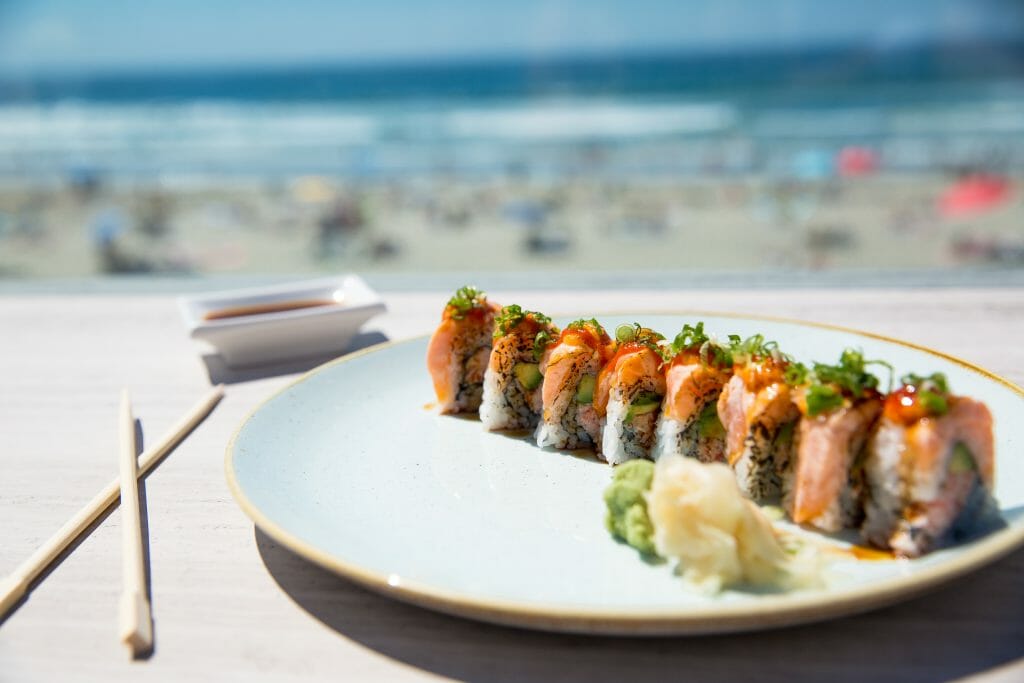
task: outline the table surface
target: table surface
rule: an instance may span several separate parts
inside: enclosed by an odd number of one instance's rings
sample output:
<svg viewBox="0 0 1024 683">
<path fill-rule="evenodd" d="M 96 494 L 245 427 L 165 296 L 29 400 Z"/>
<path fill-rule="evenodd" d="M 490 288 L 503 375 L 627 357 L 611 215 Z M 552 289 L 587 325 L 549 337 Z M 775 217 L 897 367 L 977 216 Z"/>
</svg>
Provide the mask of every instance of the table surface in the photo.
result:
<svg viewBox="0 0 1024 683">
<path fill-rule="evenodd" d="M 620 681 L 692 677 L 701 680 L 933 680 L 977 676 L 986 680 L 1024 680 L 1024 549 L 918 599 L 855 617 L 767 632 L 690 638 L 634 639 L 545 634 L 476 623 L 397 603 L 368 592 L 301 559 L 259 532 L 233 501 L 223 475 L 223 453 L 230 436 L 252 408 L 311 364 L 300 363 L 234 374 L 213 358 L 204 359 L 182 329 L 172 298 L 163 296 L 21 296 L 0 297 L 0 575 L 10 571 L 116 474 L 118 391 L 127 385 L 147 440 L 154 441 L 205 392 L 212 379 L 228 383 L 226 398 L 208 419 L 145 482 L 156 646 L 149 660 L 131 662 L 115 636 L 121 565 L 118 514 L 112 514 L 59 563 L 0 627 L 0 681 L 113 680 L 282 680 L 343 677 L 349 680 L 419 680 L 423 679 Z M 930 289 L 585 292 L 493 291 L 495 298 L 558 313 L 697 309 L 775 315 L 847 325 L 943 349 L 1024 385 L 1024 288 Z M 388 313 L 370 322 L 357 345 L 429 333 L 445 298 L 443 293 L 388 293 Z"/>
</svg>

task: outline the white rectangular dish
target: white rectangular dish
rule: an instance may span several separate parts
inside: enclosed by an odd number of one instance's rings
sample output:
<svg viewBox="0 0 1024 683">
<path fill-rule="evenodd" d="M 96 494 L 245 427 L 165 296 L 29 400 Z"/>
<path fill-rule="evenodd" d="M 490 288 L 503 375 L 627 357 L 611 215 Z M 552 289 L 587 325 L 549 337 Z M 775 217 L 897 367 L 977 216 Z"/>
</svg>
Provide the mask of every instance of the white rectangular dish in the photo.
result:
<svg viewBox="0 0 1024 683">
<path fill-rule="evenodd" d="M 380 296 L 356 275 L 347 275 L 281 285 L 216 292 L 178 298 L 179 309 L 191 337 L 209 344 L 219 353 L 229 367 L 242 367 L 289 359 L 318 356 L 343 351 L 363 324 L 387 309 Z"/>
</svg>

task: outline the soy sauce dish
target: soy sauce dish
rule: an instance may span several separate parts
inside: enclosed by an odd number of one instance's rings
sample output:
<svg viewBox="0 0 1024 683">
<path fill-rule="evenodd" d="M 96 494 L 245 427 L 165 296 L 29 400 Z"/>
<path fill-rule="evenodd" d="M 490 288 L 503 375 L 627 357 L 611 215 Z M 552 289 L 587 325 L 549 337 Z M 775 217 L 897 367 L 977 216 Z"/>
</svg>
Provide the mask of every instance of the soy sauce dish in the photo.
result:
<svg viewBox="0 0 1024 683">
<path fill-rule="evenodd" d="M 180 312 L 191 337 L 211 345 L 230 367 L 243 367 L 290 359 L 323 355 L 344 350 L 363 324 L 387 309 L 379 295 L 358 276 L 346 275 L 282 285 L 217 292 L 178 298 Z"/>
</svg>

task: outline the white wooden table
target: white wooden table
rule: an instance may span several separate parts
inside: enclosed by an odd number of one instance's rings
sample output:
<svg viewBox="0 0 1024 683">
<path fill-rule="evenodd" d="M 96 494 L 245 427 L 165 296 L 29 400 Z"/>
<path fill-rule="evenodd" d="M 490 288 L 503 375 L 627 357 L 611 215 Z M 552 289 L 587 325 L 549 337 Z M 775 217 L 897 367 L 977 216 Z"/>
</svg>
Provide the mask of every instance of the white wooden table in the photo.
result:
<svg viewBox="0 0 1024 683">
<path fill-rule="evenodd" d="M 145 484 L 157 650 L 148 661 L 129 662 L 115 635 L 120 580 L 120 538 L 116 513 L 107 518 L 42 582 L 0 628 L 0 681 L 129 680 L 208 681 L 328 678 L 359 681 L 428 679 L 632 681 L 692 678 L 699 680 L 937 680 L 976 675 L 987 680 L 1024 680 L 1024 550 L 917 600 L 857 617 L 777 631 L 687 639 L 617 639 L 543 634 L 473 623 L 396 603 L 369 593 L 298 558 L 257 531 L 230 497 L 223 473 L 224 448 L 236 427 L 254 406 L 304 368 L 294 365 L 289 376 L 216 375 L 231 382 L 226 399 L 197 431 L 149 476 Z M 119 388 L 129 386 L 147 439 L 154 440 L 206 390 L 209 371 L 182 330 L 171 296 L 36 296 L 0 297 L 0 573 L 6 574 L 116 473 L 116 414 Z M 772 314 L 848 325 L 938 347 L 1024 384 L 1024 288 L 990 289 L 591 292 L 493 291 L 494 298 L 556 313 L 692 308 Z M 362 343 L 429 333 L 446 296 L 442 294 L 393 293 L 386 296 L 390 312 L 370 323 Z"/>
</svg>

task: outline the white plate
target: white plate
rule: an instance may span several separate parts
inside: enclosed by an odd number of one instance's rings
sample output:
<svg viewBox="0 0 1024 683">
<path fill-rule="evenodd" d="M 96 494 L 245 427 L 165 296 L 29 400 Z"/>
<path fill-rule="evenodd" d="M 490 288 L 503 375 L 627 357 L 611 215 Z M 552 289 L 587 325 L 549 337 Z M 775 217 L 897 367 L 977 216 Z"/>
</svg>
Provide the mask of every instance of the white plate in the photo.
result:
<svg viewBox="0 0 1024 683">
<path fill-rule="evenodd" d="M 602 492 L 610 480 L 611 468 L 597 460 L 538 448 L 527 440 L 484 431 L 477 420 L 441 415 L 425 406 L 434 399 L 425 363 L 426 338 L 379 346 L 320 367 L 267 401 L 247 419 L 228 448 L 226 467 L 229 484 L 241 506 L 263 531 L 306 558 L 385 595 L 439 610 L 488 621 L 551 630 L 616 634 L 702 633 L 754 629 L 835 617 L 902 600 L 997 559 L 1024 542 L 1024 398 L 1021 388 L 962 361 L 897 341 L 848 330 L 790 321 L 703 315 L 708 329 L 721 335 L 763 333 L 800 359 L 833 361 L 845 346 L 860 346 L 867 356 L 888 359 L 899 372 L 946 372 L 954 391 L 986 400 L 995 417 L 997 444 L 997 497 L 1007 526 L 969 542 L 914 560 L 862 561 L 847 558 L 833 564 L 827 589 L 778 594 L 727 591 L 711 598 L 690 592 L 667 565 L 645 564 L 632 549 L 613 540 L 604 528 Z M 643 323 L 671 335 L 695 316 L 640 316 Z M 601 316 L 609 329 L 634 317 Z"/>
<path fill-rule="evenodd" d="M 366 321 L 385 310 L 385 305 L 377 294 L 358 276 L 347 275 L 273 286 L 217 292 L 179 299 L 179 309 L 192 338 L 203 341 L 215 348 L 229 366 L 237 367 L 295 358 L 310 357 L 342 351 Z M 271 305 L 309 300 L 334 302 L 336 304 L 210 320 L 205 319 L 208 313 L 234 308 Z"/>
</svg>

